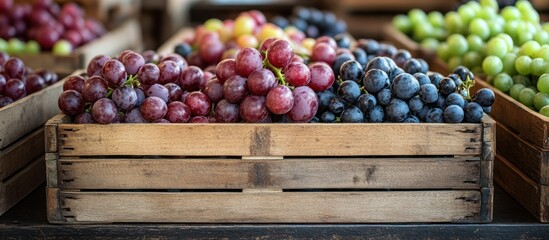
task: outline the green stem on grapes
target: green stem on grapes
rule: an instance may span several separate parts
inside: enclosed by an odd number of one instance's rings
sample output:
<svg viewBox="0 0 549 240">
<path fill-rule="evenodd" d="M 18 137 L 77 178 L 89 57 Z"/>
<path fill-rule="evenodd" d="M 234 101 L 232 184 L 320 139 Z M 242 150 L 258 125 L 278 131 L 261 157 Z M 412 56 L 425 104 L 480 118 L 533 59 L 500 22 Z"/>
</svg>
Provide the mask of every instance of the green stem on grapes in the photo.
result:
<svg viewBox="0 0 549 240">
<path fill-rule="evenodd" d="M 84 107 L 84 112 L 86 112 L 90 113 L 91 111 L 92 104 L 90 103 L 86 103 Z"/>
<path fill-rule="evenodd" d="M 361 88 L 360 86 L 360 91 L 365 94 L 369 94 L 367 90 L 366 90 L 364 86 L 362 86 Z"/>
<path fill-rule="evenodd" d="M 285 79 L 285 77 L 282 72 L 282 69 L 274 67 L 268 60 L 267 56 L 268 52 L 266 52 L 265 59 L 263 60 L 263 64 L 266 68 L 267 67 L 272 70 L 275 75 L 276 79 L 278 79 L 280 84 L 283 85 L 288 86 L 288 84 Z"/>
<path fill-rule="evenodd" d="M 335 123 L 336 122 L 337 123 L 341 122 L 341 117 L 336 117 Z"/>
<path fill-rule="evenodd" d="M 140 86 L 140 82 L 138 80 L 137 75 L 129 75 L 128 79 L 125 81 L 123 85 L 125 86 L 129 86 L 133 88 L 138 87 Z"/>
<path fill-rule="evenodd" d="M 109 87 L 108 90 L 108 91 L 105 97 L 108 98 L 110 98 L 114 90 L 114 89 Z"/>
<path fill-rule="evenodd" d="M 475 85 L 475 79 L 470 79 L 468 75 L 466 81 L 462 83 L 459 89 L 460 89 L 460 93 L 461 91 L 465 91 L 466 92 L 466 96 L 462 96 L 467 100 L 472 100 L 472 98 L 470 92 L 470 88 Z"/>
</svg>

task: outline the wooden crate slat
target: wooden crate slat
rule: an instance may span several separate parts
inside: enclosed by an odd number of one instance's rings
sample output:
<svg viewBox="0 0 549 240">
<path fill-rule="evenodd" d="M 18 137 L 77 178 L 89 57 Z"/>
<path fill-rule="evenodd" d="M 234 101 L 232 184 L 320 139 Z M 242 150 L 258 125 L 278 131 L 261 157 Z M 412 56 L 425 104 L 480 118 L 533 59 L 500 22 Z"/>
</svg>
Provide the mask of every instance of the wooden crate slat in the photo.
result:
<svg viewBox="0 0 549 240">
<path fill-rule="evenodd" d="M 0 180 L 3 180 L 10 176 L 33 160 L 39 156 L 44 153 L 44 132 L 43 128 L 40 128 L 29 134 L 4 150 L 0 151 Z"/>
<path fill-rule="evenodd" d="M 80 156 L 117 155 L 230 156 L 332 156 L 395 155 L 480 155 L 482 150 L 481 124 L 397 124 L 385 123 L 383 124 L 174 124 L 162 125 L 140 124 L 101 125 L 93 124 L 63 124 L 58 126 L 62 146 L 59 146 L 59 156 Z M 324 131 L 328 126 L 332 131 Z M 165 136 L 178 136 L 176 139 Z"/>
<path fill-rule="evenodd" d="M 211 222 L 220 223 L 239 222 L 256 223 L 283 222 L 287 223 L 330 222 L 467 222 L 480 220 L 479 211 L 474 209 L 480 209 L 481 195 L 478 190 L 448 190 L 446 191 L 404 191 L 382 192 L 288 192 L 266 193 L 171 193 L 150 192 L 130 193 L 79 192 L 60 191 L 61 220 L 65 223 L 106 222 Z"/>
<path fill-rule="evenodd" d="M 494 169 L 494 180 L 507 192 L 514 198 L 541 222 L 549 222 L 549 186 L 537 183 L 522 172 L 515 166 L 501 155 L 496 155 L 496 159 Z"/>
<path fill-rule="evenodd" d="M 475 85 L 472 89 L 473 92 L 485 87 L 493 90 L 495 94 L 496 100 L 492 106 L 492 110 L 490 114 L 497 122 L 502 124 L 518 134 L 518 136 L 544 149 L 549 149 L 549 118 L 544 116 L 539 113 L 528 108 L 521 103 L 515 100 L 508 95 L 500 91 L 483 80 L 477 80 Z"/>
<path fill-rule="evenodd" d="M 8 179 L 0 182 L 0 215 L 4 213 L 33 190 L 37 187 L 43 182 L 45 177 L 44 164 L 44 155 L 42 155 L 34 160 L 34 161 L 17 173 Z"/>
<path fill-rule="evenodd" d="M 60 112 L 57 105 L 57 100 L 62 91 L 62 88 L 64 81 L 62 80 L 45 89 L 25 97 L 1 109 L 0 110 L 0 150 L 11 144 L 21 137 L 42 125 L 49 119 Z"/>
<path fill-rule="evenodd" d="M 326 158 L 304 159 L 259 160 L 221 159 L 60 159 L 58 166 L 60 188 L 66 189 L 225 189 L 270 188 L 275 187 L 285 189 L 322 188 L 412 189 L 420 187 L 427 189 L 480 189 L 480 162 L 478 156 L 469 158 L 380 158 L 332 159 Z"/>
</svg>

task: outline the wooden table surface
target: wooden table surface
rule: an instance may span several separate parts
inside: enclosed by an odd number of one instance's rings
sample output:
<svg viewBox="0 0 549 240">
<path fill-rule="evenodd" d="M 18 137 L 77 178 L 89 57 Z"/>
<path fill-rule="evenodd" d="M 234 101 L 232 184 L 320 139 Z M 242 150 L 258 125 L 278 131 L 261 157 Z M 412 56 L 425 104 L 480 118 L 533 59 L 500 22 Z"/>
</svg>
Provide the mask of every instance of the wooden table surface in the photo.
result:
<svg viewBox="0 0 549 240">
<path fill-rule="evenodd" d="M 487 224 L 423 224 L 419 223 L 403 224 L 225 224 L 221 225 L 203 224 L 122 224 L 88 225 L 52 225 L 47 222 L 45 207 L 45 186 L 42 185 L 9 211 L 0 217 L 0 239 L 73 239 L 102 238 L 135 239 L 151 238 L 158 239 L 216 239 L 220 238 L 235 239 L 263 238 L 268 239 L 286 239 L 290 238 L 305 239 L 347 239 L 351 238 L 382 239 L 452 239 L 456 238 L 463 239 L 549 239 L 549 225 L 540 223 L 500 188 L 496 186 L 496 192 L 494 202 L 494 222 Z"/>
</svg>

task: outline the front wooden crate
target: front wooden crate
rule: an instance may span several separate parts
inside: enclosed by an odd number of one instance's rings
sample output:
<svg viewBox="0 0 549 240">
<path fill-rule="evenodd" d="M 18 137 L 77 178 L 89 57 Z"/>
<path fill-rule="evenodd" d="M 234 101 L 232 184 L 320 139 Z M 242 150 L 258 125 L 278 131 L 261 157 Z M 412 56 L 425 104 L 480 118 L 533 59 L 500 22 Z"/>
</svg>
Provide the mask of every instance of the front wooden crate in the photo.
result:
<svg viewBox="0 0 549 240">
<path fill-rule="evenodd" d="M 0 109 L 0 215 L 4 213 L 21 199 L 42 183 L 43 183 L 45 178 L 44 155 L 45 151 L 44 144 L 44 134 L 43 125 L 49 119 L 59 113 L 57 105 L 57 98 L 62 92 L 63 81 L 60 81 L 38 92 L 25 97 L 5 107 Z"/>
<path fill-rule="evenodd" d="M 110 56 L 115 56 L 125 49 L 142 50 L 141 32 L 139 23 L 135 20 L 131 20 L 101 37 L 76 49 L 70 54 L 65 56 L 59 55 L 55 55 L 50 52 L 44 52 L 37 54 L 21 54 L 16 56 L 23 60 L 26 66 L 36 69 L 47 69 L 55 72 L 62 76 L 66 76 L 76 70 L 87 67 L 87 63 L 94 57 L 99 54 L 104 54 Z"/>
<path fill-rule="evenodd" d="M 528 108 L 519 102 L 482 80 L 477 80 L 474 90 L 484 87 L 491 88 L 497 97 L 490 114 L 497 122 L 497 142 L 500 146 L 497 150 L 496 164 L 498 169 L 495 173 L 495 180 L 537 218 L 542 222 L 549 222 L 549 149 L 547 145 L 548 137 L 549 118 L 542 115 L 535 111 Z"/>
<path fill-rule="evenodd" d="M 114 124 L 108 125 L 86 124 L 72 124 L 69 116 L 59 115 L 50 120 L 45 126 L 46 142 L 47 194 L 48 218 L 51 223 L 149 222 L 224 223 L 321 223 L 376 222 L 490 222 L 492 218 L 493 186 L 492 181 L 495 129 L 493 122 L 487 115 L 480 124 Z"/>
</svg>

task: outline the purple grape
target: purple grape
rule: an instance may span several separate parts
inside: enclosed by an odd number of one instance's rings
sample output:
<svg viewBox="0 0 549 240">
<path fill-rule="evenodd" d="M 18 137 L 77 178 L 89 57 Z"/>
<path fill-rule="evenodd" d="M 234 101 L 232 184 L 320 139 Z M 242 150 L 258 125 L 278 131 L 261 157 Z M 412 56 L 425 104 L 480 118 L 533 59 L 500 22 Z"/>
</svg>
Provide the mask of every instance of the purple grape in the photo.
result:
<svg viewBox="0 0 549 240">
<path fill-rule="evenodd" d="M 175 83 L 180 77 L 181 73 L 181 69 L 179 65 L 175 62 L 170 60 L 167 60 L 162 62 L 158 65 L 159 71 L 159 77 L 157 83 L 162 84 L 171 83 Z"/>
<path fill-rule="evenodd" d="M 267 56 L 268 60 L 274 67 L 279 68 L 283 68 L 287 66 L 292 60 L 294 55 L 293 50 L 289 42 L 283 39 L 279 39 L 271 43 L 267 49 Z M 335 57 L 335 49 L 334 51 L 334 59 Z"/>
<path fill-rule="evenodd" d="M 91 112 L 93 117 L 96 122 L 102 124 L 106 124 L 113 123 L 113 122 L 117 116 L 118 109 L 117 108 L 115 104 L 111 99 L 105 98 L 101 98 L 94 103 L 91 109 Z"/>
<path fill-rule="evenodd" d="M 185 123 L 189 121 L 191 117 L 191 111 L 189 107 L 183 103 L 178 101 L 175 101 L 168 104 L 168 109 L 166 114 L 166 118 L 172 123 Z"/>
<path fill-rule="evenodd" d="M 168 103 L 175 101 L 180 101 L 183 94 L 183 91 L 180 86 L 174 83 L 169 83 L 163 86 L 168 89 L 169 96 L 168 99 Z"/>
<path fill-rule="evenodd" d="M 145 64 L 145 59 L 139 54 L 134 52 L 130 52 L 123 57 L 121 61 L 123 64 L 126 70 L 127 74 L 134 75 L 138 72 L 139 68 Z"/>
<path fill-rule="evenodd" d="M 146 97 L 144 91 L 140 88 L 134 88 L 134 90 L 136 93 L 137 98 L 136 101 L 135 106 L 137 107 L 141 106 L 142 102 L 144 101 Z"/>
<path fill-rule="evenodd" d="M 127 73 L 123 63 L 115 59 L 112 59 L 107 61 L 104 65 L 102 69 L 102 74 L 104 78 L 109 84 L 109 85 L 117 87 L 122 85 L 126 79 L 127 77 Z"/>
<path fill-rule="evenodd" d="M 189 91 L 196 91 L 201 89 L 199 88 L 203 85 L 204 79 L 204 75 L 203 71 L 199 68 L 195 66 L 189 66 L 182 71 L 179 79 L 177 83 L 181 86 L 182 90 Z"/>
<path fill-rule="evenodd" d="M 298 122 L 305 123 L 310 121 L 315 116 L 318 109 L 318 99 L 314 91 L 310 88 L 306 86 L 301 86 L 295 88 L 292 92 L 294 99 L 294 105 L 288 114 L 288 116 L 292 122 Z"/>
<path fill-rule="evenodd" d="M 239 103 L 247 94 L 247 86 L 246 79 L 238 75 L 236 75 L 231 77 L 225 82 L 223 86 L 223 90 L 224 98 L 231 103 Z"/>
<path fill-rule="evenodd" d="M 26 96 L 27 94 L 25 87 L 25 83 L 22 81 L 18 79 L 11 79 L 7 81 L 4 91 L 5 95 L 9 97 L 15 101 Z"/>
<path fill-rule="evenodd" d="M 236 75 L 236 64 L 235 59 L 225 59 L 220 62 L 216 67 L 216 76 L 220 82 L 222 85 L 225 81 L 231 77 Z"/>
<path fill-rule="evenodd" d="M 165 101 L 157 97 L 153 96 L 152 96 L 145 99 L 140 108 L 140 110 L 142 115 L 147 121 L 152 122 L 159 119 L 163 118 L 166 115 L 167 111 L 167 106 Z"/>
<path fill-rule="evenodd" d="M 126 86 L 121 86 L 123 87 L 116 88 L 113 92 L 111 97 L 116 106 L 123 111 L 128 111 L 132 109 L 134 107 L 137 100 L 137 95 L 135 91 L 132 87 Z"/>
<path fill-rule="evenodd" d="M 93 118 L 92 114 L 88 112 L 84 112 L 75 116 L 73 122 L 77 124 L 88 124 L 95 123 L 95 121 Z"/>
<path fill-rule="evenodd" d="M 274 74 L 269 70 L 262 68 L 256 70 L 250 74 L 247 81 L 247 85 L 249 90 L 251 94 L 262 96 L 267 95 L 272 88 L 276 86 L 276 80 Z"/>
<path fill-rule="evenodd" d="M 239 105 L 228 102 L 226 99 L 223 99 L 217 103 L 215 110 L 215 114 L 216 122 L 225 123 L 235 123 L 239 121 L 240 119 L 240 114 Z"/>
<path fill-rule="evenodd" d="M 145 63 L 158 63 L 160 59 L 159 55 L 156 52 L 152 50 L 147 50 L 143 52 L 142 51 L 142 55 L 145 61 Z"/>
<path fill-rule="evenodd" d="M 147 123 L 148 121 L 143 117 L 139 108 L 137 106 L 129 111 L 124 115 L 124 119 L 123 119 L 125 123 Z"/>
<path fill-rule="evenodd" d="M 82 95 L 85 102 L 92 103 L 101 98 L 105 97 L 108 91 L 108 88 L 107 83 L 102 77 L 98 76 L 93 76 L 87 80 L 82 91 Z"/>
<path fill-rule="evenodd" d="M 205 116 L 195 116 L 191 118 L 190 123 L 209 123 L 209 119 Z"/>
<path fill-rule="evenodd" d="M 18 58 L 13 57 L 4 63 L 4 74 L 6 78 L 11 79 L 15 78 L 16 79 L 24 79 L 25 74 L 26 72 L 26 68 L 22 60 Z"/>
<path fill-rule="evenodd" d="M 261 56 L 257 50 L 253 48 L 243 48 L 237 55 L 235 62 L 235 67 L 236 71 L 239 75 L 243 77 L 247 77 L 254 71 L 263 67 Z"/>
<path fill-rule="evenodd" d="M 311 79 L 307 86 L 313 90 L 317 92 L 321 92 L 327 89 L 332 86 L 335 81 L 335 76 L 333 71 L 330 66 L 322 62 L 318 62 L 313 64 L 309 67 L 310 71 Z"/>
<path fill-rule="evenodd" d="M 265 96 L 249 95 L 244 98 L 240 104 L 240 115 L 244 121 L 248 122 L 253 123 L 261 122 L 263 120 L 267 117 L 269 113 L 265 104 L 266 103 Z"/>
<path fill-rule="evenodd" d="M 137 73 L 137 77 L 139 82 L 142 84 L 150 85 L 155 84 L 158 80 L 160 76 L 160 72 L 159 67 L 152 63 L 146 63 L 140 67 Z"/>
<path fill-rule="evenodd" d="M 184 70 L 188 65 L 186 61 L 183 57 L 179 55 L 174 53 L 171 53 L 166 55 L 159 61 L 162 62 L 170 60 L 176 62 L 178 66 L 179 66 L 181 70 Z"/>
<path fill-rule="evenodd" d="M 168 89 L 164 86 L 159 84 L 153 84 L 145 91 L 145 95 L 148 97 L 154 96 L 158 97 L 167 103 L 169 99 L 169 93 Z"/>
<path fill-rule="evenodd" d="M 213 103 L 216 103 L 223 99 L 223 86 L 219 81 L 217 78 L 213 78 L 208 81 L 207 82 L 204 89 L 204 92 Z"/>
<path fill-rule="evenodd" d="M 6 96 L 0 95 L 0 108 L 2 108 L 14 102 L 12 99 Z"/>
<path fill-rule="evenodd" d="M 102 69 L 105 63 L 111 58 L 105 55 L 98 55 L 91 59 L 87 66 L 87 73 L 89 77 L 96 76 L 101 76 L 102 74 Z"/>
<path fill-rule="evenodd" d="M 203 93 L 202 92 L 194 91 L 189 94 L 186 98 L 184 103 L 189 107 L 193 116 L 203 116 L 208 115 L 211 109 L 211 102 L 209 98 Z"/>
<path fill-rule="evenodd" d="M 69 90 L 75 90 L 81 93 L 82 93 L 86 81 L 85 80 L 82 76 L 74 75 L 75 76 L 71 76 L 66 79 L 63 85 L 63 89 L 64 91 Z"/>
<path fill-rule="evenodd" d="M 279 115 L 288 113 L 292 108 L 294 104 L 294 98 L 291 91 L 289 87 L 283 85 L 279 85 L 273 88 L 269 92 L 266 97 L 266 105 L 269 110 L 273 113 Z"/>
<path fill-rule="evenodd" d="M 37 92 L 41 90 L 47 86 L 44 79 L 39 75 L 35 74 L 32 74 L 27 77 L 27 78 L 25 86 L 27 94 L 33 94 L 31 93 Z"/>
<path fill-rule="evenodd" d="M 82 95 L 78 92 L 74 90 L 66 90 L 59 96 L 58 101 L 58 106 L 59 108 L 64 114 L 74 116 L 79 114 L 83 112 L 85 104 Z"/>
<path fill-rule="evenodd" d="M 3 93 L 7 82 L 7 80 L 1 73 L 0 75 L 0 94 Z"/>
</svg>

